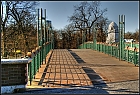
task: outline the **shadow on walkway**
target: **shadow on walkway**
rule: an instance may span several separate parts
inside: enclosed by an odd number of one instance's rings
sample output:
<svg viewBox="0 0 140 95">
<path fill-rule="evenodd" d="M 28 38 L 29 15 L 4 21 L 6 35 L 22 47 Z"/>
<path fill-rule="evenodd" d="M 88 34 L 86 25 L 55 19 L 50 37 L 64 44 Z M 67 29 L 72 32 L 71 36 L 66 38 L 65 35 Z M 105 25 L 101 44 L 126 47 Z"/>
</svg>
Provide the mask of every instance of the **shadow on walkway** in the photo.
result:
<svg viewBox="0 0 140 95">
<path fill-rule="evenodd" d="M 106 84 L 102 79 L 94 70 L 90 68 L 90 65 L 89 67 L 87 63 L 87 66 L 86 63 L 86 62 L 79 57 L 76 53 L 69 49 L 70 50 L 68 50 L 75 59 L 79 64 L 82 63 L 84 63 L 85 65 L 83 66 L 82 67 L 82 68 L 87 75 L 91 81 L 93 86 L 106 87 L 107 85 Z"/>
<path fill-rule="evenodd" d="M 68 49 L 68 50 L 71 54 L 76 60 L 78 63 L 85 63 L 77 54 L 72 51 L 73 50 Z"/>
</svg>

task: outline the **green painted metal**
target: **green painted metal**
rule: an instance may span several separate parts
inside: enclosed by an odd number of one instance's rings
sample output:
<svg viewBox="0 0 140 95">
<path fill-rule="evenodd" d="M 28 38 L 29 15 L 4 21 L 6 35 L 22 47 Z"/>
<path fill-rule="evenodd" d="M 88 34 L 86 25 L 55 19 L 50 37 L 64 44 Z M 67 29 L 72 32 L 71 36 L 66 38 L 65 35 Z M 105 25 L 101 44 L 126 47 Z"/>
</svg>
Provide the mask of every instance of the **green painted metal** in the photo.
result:
<svg viewBox="0 0 140 95">
<path fill-rule="evenodd" d="M 42 14 L 42 7 L 41 9 L 41 17 L 39 20 L 39 8 L 38 11 L 38 17 L 37 21 L 38 19 L 37 23 L 38 21 L 37 26 L 37 39 L 38 47 L 41 47 L 38 49 L 36 49 L 36 51 L 34 55 L 34 57 L 32 57 L 32 61 L 28 64 L 28 73 L 30 84 L 31 86 L 31 83 L 35 75 L 39 70 L 40 66 L 43 64 L 44 60 L 46 65 L 46 56 L 50 51 L 50 50 L 54 48 L 54 40 L 53 33 L 49 32 L 49 29 L 52 27 L 49 27 L 49 24 L 51 24 L 50 22 L 48 25 L 48 22 L 46 20 L 46 9 L 44 10 L 45 12 L 45 16 L 43 19 Z M 43 32 L 43 28 L 44 26 L 44 30 Z M 52 35 L 49 34 L 51 33 Z M 44 25 L 43 23 L 44 21 Z M 45 23 L 47 22 L 47 24 Z M 47 32 L 46 30 L 47 28 Z"/>
<path fill-rule="evenodd" d="M 96 29 L 94 24 L 93 38 L 93 48 L 95 51 L 97 46 L 95 45 L 97 45 L 96 42 Z"/>
<path fill-rule="evenodd" d="M 39 8 L 37 11 L 37 44 L 39 47 Z"/>
<path fill-rule="evenodd" d="M 36 74 L 38 70 L 42 64 L 44 60 L 42 60 L 43 57 L 43 59 L 47 58 L 45 57 L 51 49 L 52 48 L 49 48 L 51 44 L 50 43 L 46 45 L 42 45 L 44 46 L 40 48 L 37 54 L 35 54 L 35 55 L 32 59 L 32 60 L 28 65 L 28 73 L 30 84 L 31 86 L 31 83 Z M 43 48 L 48 48 L 48 52 L 47 53 L 44 57 L 42 56 Z"/>
<path fill-rule="evenodd" d="M 46 40 L 47 42 L 46 37 L 47 37 L 46 34 L 47 34 L 46 31 L 47 33 L 46 28 L 46 9 L 44 9 L 44 15 L 45 13 L 44 22 L 44 41 L 45 45 L 44 43 L 45 46 L 43 48 L 45 49 L 43 50 L 44 54 L 43 56 L 45 57 L 43 58 L 45 63 L 46 65 L 46 57 L 45 59 L 46 55 Z"/>
<path fill-rule="evenodd" d="M 35 74 L 38 70 L 38 53 L 35 57 L 35 72 L 36 70 Z"/>
<path fill-rule="evenodd" d="M 84 50 L 85 46 L 85 31 L 86 30 L 82 31 L 82 45 L 83 43 L 82 47 Z"/>
<path fill-rule="evenodd" d="M 124 39 L 125 27 L 125 15 L 121 15 L 121 17 L 119 14 L 119 60 L 124 60 L 124 45 L 125 47 L 124 43 Z"/>
<path fill-rule="evenodd" d="M 109 55 L 113 57 L 115 57 L 119 59 L 120 57 L 119 58 L 120 54 L 119 56 L 120 49 L 119 51 L 119 46 L 113 46 L 105 44 L 97 44 L 96 47 L 97 45 L 97 49 L 96 50 L 100 52 L 102 52 Z M 139 52 L 134 51 L 130 50 L 128 50 L 124 48 L 124 52 L 123 59 L 124 60 L 128 62 L 132 63 L 139 66 Z M 79 48 L 80 50 L 83 46 L 83 45 L 82 43 L 79 47 L 81 48 Z M 87 45 L 92 43 L 86 43 Z M 93 47 L 90 47 L 91 50 Z"/>
<path fill-rule="evenodd" d="M 42 20 L 42 16 L 43 12 L 42 14 L 42 9 L 41 7 L 41 11 L 40 22 L 41 22 L 40 25 L 41 23 L 40 29 L 41 27 L 40 32 L 40 45 L 38 46 L 42 46 L 43 42 L 43 32 L 42 34 L 43 30 L 42 28 L 43 28 Z"/>
<path fill-rule="evenodd" d="M 129 46 L 129 47 L 133 46 L 131 47 L 134 47 L 139 48 L 139 44 L 137 43 L 133 43 L 132 41 L 132 46 L 131 44 L 131 43 L 125 43 L 125 47 Z"/>
<path fill-rule="evenodd" d="M 132 42 L 132 45 L 127 43 L 124 43 L 124 39 L 125 27 L 125 15 L 121 15 L 121 17 L 119 14 L 119 39 L 120 37 L 119 42 L 120 43 L 115 45 L 117 46 L 111 46 L 107 44 L 99 44 L 101 43 L 97 44 L 96 41 L 96 30 L 94 25 L 93 38 L 93 43 L 90 47 L 89 45 L 92 43 L 86 43 L 83 41 L 84 39 L 82 38 L 82 44 L 78 46 L 79 49 L 86 48 L 88 48 L 99 51 L 100 52 L 102 52 L 111 56 L 118 58 L 120 60 L 124 60 L 128 62 L 130 62 L 134 64 L 139 66 L 139 52 L 134 51 L 130 50 L 125 50 L 126 45 L 127 46 L 130 46 L 139 48 L 139 44 L 133 44 Z"/>
</svg>

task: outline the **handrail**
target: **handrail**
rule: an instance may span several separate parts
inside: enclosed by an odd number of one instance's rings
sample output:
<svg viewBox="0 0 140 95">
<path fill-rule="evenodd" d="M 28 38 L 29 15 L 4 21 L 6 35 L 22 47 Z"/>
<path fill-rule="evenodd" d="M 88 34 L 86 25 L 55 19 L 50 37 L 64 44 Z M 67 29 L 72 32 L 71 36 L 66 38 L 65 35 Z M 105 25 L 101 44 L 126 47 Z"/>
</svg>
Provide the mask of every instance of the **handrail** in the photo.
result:
<svg viewBox="0 0 140 95">
<path fill-rule="evenodd" d="M 30 86 L 32 82 L 32 81 L 35 77 L 36 73 L 38 72 L 40 67 L 43 63 L 43 60 L 46 65 L 46 56 L 52 48 L 50 47 L 51 43 L 49 42 L 47 42 L 41 46 L 37 47 L 35 48 L 37 49 L 34 49 L 30 52 L 27 53 L 27 56 L 33 60 L 29 62 L 31 63 L 28 64 L 28 71 Z"/>
<path fill-rule="evenodd" d="M 94 49 L 100 52 L 107 54 L 113 57 L 119 58 L 119 49 L 117 44 L 111 44 L 101 43 L 97 43 L 96 45 L 96 49 Z M 135 47 L 132 48 L 128 46 L 128 48 L 127 46 L 124 50 L 124 54 L 123 55 L 124 57 L 120 60 L 122 60 L 132 63 L 136 66 L 138 65 L 139 67 L 139 49 Z M 93 46 L 91 46 L 92 45 L 94 44 L 88 43 L 83 44 L 86 45 L 83 47 L 87 46 L 86 47 L 90 45 L 90 46 L 90 47 L 88 48 L 93 49 Z M 82 43 L 80 46 L 79 44 L 79 49 L 82 49 L 83 45 Z"/>
</svg>

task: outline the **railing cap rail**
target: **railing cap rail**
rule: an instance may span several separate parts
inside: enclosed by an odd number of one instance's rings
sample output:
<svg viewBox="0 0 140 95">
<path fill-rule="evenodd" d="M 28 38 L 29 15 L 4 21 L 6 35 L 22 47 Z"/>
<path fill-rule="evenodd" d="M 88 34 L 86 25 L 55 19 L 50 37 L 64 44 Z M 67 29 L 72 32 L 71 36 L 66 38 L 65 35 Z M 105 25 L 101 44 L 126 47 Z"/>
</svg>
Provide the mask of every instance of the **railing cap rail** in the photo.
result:
<svg viewBox="0 0 140 95">
<path fill-rule="evenodd" d="M 30 63 L 32 59 L 30 58 L 26 59 L 1 59 L 1 64 L 26 64 Z"/>
</svg>

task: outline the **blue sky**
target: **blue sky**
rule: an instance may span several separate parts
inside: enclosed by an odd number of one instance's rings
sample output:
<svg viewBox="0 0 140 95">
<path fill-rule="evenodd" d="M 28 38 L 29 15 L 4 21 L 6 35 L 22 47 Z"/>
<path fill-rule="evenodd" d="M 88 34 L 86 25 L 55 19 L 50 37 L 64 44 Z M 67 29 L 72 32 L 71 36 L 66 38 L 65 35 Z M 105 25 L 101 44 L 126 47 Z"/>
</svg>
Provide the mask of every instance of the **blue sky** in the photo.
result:
<svg viewBox="0 0 140 95">
<path fill-rule="evenodd" d="M 136 29 L 139 29 L 139 2 L 137 1 L 115 1 L 117 2 L 113 1 L 114 2 L 108 1 L 101 1 L 101 5 L 100 8 L 102 9 L 106 8 L 109 10 L 107 11 L 105 16 L 109 18 L 108 19 L 117 23 L 118 25 L 118 21 L 119 15 L 125 15 L 125 32 L 129 31 L 131 32 L 135 32 Z M 82 1 L 41 1 L 39 6 L 37 7 L 44 9 L 42 10 L 46 9 L 47 11 L 47 19 L 51 20 L 52 22 L 53 27 L 56 29 L 62 29 L 67 25 L 69 24 L 68 20 L 68 16 L 70 16 L 74 13 L 74 9 L 73 6 L 78 4 Z"/>
</svg>

